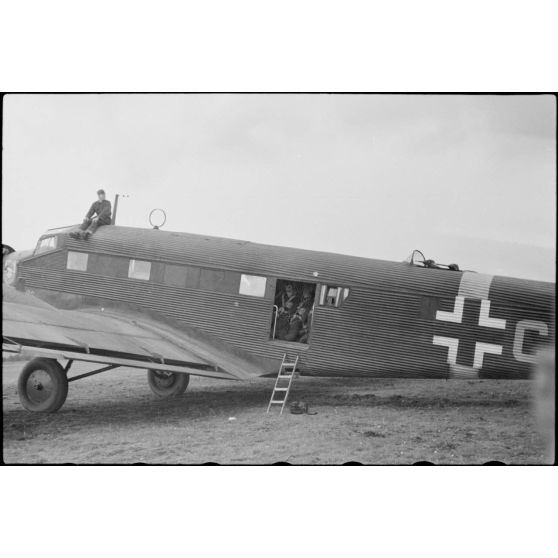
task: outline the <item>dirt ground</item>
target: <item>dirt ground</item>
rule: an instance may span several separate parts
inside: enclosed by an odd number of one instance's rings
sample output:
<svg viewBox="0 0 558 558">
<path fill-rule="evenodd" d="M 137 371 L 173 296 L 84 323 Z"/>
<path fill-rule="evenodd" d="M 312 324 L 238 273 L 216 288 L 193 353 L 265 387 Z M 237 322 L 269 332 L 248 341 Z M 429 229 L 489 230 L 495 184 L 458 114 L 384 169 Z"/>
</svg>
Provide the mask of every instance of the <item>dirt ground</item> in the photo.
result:
<svg viewBox="0 0 558 558">
<path fill-rule="evenodd" d="M 480 464 L 493 460 L 511 464 L 536 464 L 544 462 L 544 448 L 537 434 L 531 407 L 531 383 L 526 381 L 396 380 L 297 378 L 289 401 L 305 400 L 316 415 L 265 414 L 273 383 L 272 379 L 258 379 L 248 382 L 232 382 L 192 377 L 187 391 L 180 399 L 160 400 L 150 393 L 144 371 L 123 368 L 71 383 L 67 402 L 57 414 L 36 414 L 25 411 L 19 402 L 16 390 L 17 376 L 24 362 L 3 362 L 3 458 L 5 463 L 154 463 L 178 464 L 214 462 L 224 464 L 263 464 L 287 461 L 293 464 L 341 464 L 352 460 L 366 464 L 410 464 L 424 460 L 439 464 Z M 91 370 L 91 365 L 75 365 L 73 374 Z"/>
</svg>

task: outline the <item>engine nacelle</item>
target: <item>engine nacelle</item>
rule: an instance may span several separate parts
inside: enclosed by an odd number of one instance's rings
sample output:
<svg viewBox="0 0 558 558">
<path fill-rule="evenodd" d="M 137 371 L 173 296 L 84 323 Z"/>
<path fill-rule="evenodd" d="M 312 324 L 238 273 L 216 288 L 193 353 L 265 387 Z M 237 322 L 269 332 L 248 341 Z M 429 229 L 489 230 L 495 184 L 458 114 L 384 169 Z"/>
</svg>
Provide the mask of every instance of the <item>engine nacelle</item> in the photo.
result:
<svg viewBox="0 0 558 558">
<path fill-rule="evenodd" d="M 10 286 L 17 286 L 16 280 L 17 278 L 17 270 L 18 262 L 22 259 L 32 255 L 33 250 L 29 250 L 18 252 L 8 245 L 2 245 L 3 257 L 3 265 L 2 267 L 3 283 Z"/>
</svg>

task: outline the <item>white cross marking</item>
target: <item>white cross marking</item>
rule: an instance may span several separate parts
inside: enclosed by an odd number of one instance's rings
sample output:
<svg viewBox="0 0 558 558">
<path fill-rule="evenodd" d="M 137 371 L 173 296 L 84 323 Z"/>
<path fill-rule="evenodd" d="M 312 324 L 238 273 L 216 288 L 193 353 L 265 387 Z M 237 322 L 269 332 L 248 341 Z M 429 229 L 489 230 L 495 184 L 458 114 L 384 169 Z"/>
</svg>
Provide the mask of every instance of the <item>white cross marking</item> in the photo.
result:
<svg viewBox="0 0 558 558">
<path fill-rule="evenodd" d="M 492 277 L 486 276 L 490 279 L 480 281 L 482 287 L 473 292 L 470 290 L 474 287 L 478 287 L 479 280 L 470 281 L 468 288 L 475 296 L 468 296 L 469 298 L 481 300 L 481 304 L 479 316 L 479 326 L 497 329 L 506 329 L 506 320 L 498 318 L 490 317 L 491 301 L 483 297 L 481 299 L 482 294 L 488 297 L 488 291 Z M 451 312 L 438 310 L 436 313 L 437 320 L 455 323 L 462 323 L 464 307 L 467 289 L 459 287 L 462 294 L 455 297 L 454 308 Z M 501 355 L 504 346 L 490 343 L 476 342 L 474 355 L 473 370 L 482 368 L 485 354 L 492 354 Z M 457 364 L 457 353 L 459 345 L 459 339 L 435 335 L 433 338 L 433 344 L 446 347 L 448 348 L 447 363 L 454 366 Z"/>
<path fill-rule="evenodd" d="M 475 347 L 474 360 L 473 364 L 474 368 L 482 368 L 484 355 L 485 353 L 501 355 L 502 353 L 502 346 L 488 343 L 476 342 Z"/>
<path fill-rule="evenodd" d="M 448 349 L 447 363 L 455 365 L 457 361 L 457 353 L 458 349 L 459 341 L 458 339 L 434 335 L 433 340 L 433 344 L 447 347 Z"/>
<path fill-rule="evenodd" d="M 490 312 L 491 300 L 482 300 L 481 305 L 479 319 L 479 325 L 481 326 L 500 329 L 506 329 L 506 319 L 493 318 L 489 316 Z"/>
<path fill-rule="evenodd" d="M 462 321 L 465 297 L 461 296 L 456 296 L 455 299 L 454 308 L 453 312 L 442 311 L 438 310 L 436 313 L 436 319 L 438 320 L 456 323 L 461 323 Z"/>
</svg>

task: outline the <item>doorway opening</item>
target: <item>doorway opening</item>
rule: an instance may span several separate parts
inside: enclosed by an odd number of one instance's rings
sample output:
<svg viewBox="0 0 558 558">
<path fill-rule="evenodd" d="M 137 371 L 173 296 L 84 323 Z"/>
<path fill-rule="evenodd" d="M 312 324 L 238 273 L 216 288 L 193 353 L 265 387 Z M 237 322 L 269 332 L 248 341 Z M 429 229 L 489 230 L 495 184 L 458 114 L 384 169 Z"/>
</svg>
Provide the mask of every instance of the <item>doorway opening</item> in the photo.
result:
<svg viewBox="0 0 558 558">
<path fill-rule="evenodd" d="M 276 283 L 276 287 L 270 335 L 270 339 L 308 344 L 312 321 L 316 290 L 316 284 L 310 283 L 278 279 Z"/>
</svg>

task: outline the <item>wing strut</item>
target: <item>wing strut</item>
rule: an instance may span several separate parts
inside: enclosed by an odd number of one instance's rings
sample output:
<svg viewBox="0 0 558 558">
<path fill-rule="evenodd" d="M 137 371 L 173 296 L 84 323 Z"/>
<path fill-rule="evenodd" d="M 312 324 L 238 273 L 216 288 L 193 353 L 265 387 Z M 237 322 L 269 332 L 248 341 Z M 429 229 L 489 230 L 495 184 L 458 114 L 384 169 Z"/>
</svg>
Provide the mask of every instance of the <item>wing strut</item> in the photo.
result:
<svg viewBox="0 0 558 558">
<path fill-rule="evenodd" d="M 118 368 L 118 365 L 109 365 L 99 369 L 86 373 L 81 374 L 68 379 L 68 383 L 69 382 L 75 381 L 80 379 L 98 374 L 115 368 Z M 73 362 L 70 359 L 69 363 Z"/>
</svg>

